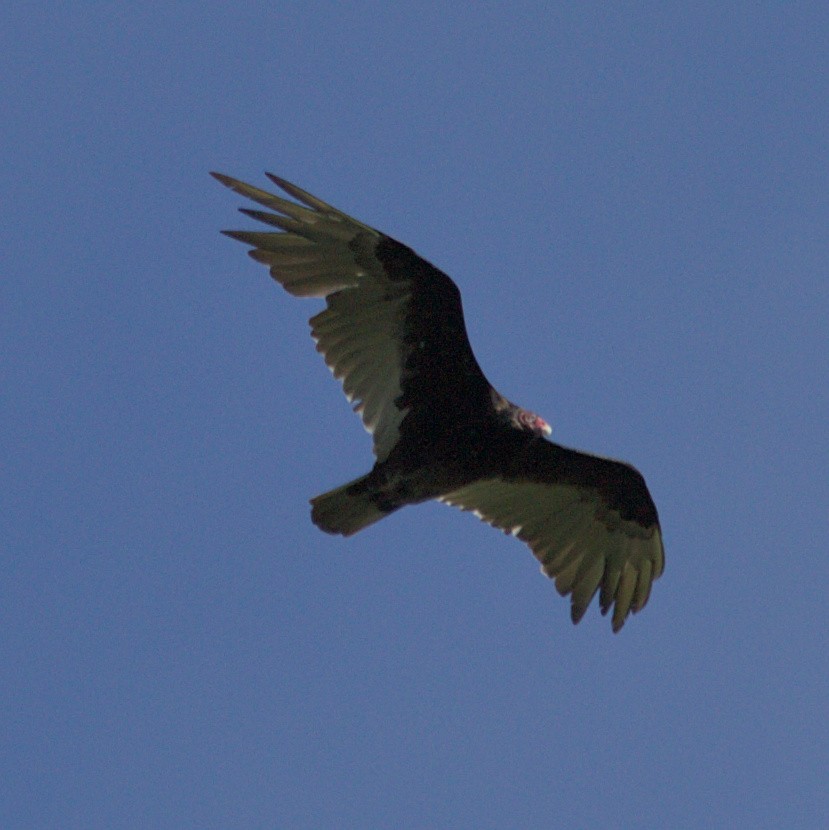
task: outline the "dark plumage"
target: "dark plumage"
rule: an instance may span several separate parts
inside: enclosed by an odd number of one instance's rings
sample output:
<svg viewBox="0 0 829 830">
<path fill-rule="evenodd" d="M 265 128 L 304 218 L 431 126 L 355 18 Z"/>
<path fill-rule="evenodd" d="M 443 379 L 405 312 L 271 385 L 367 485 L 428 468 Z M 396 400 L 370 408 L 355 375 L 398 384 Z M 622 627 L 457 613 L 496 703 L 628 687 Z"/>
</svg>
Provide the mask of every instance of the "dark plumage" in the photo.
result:
<svg viewBox="0 0 829 830">
<path fill-rule="evenodd" d="M 561 594 L 572 594 L 571 617 L 578 623 L 598 590 L 602 614 L 613 608 L 612 629 L 618 632 L 629 614 L 645 607 L 653 581 L 663 572 L 664 554 L 657 512 L 640 473 L 627 464 L 574 451 L 545 440 L 551 429 L 542 418 L 505 400 L 486 380 L 468 342 L 458 288 L 451 279 L 404 245 L 341 212 L 275 175 L 268 178 L 297 201 L 290 201 L 215 172 L 216 180 L 273 211 L 241 210 L 276 231 L 223 231 L 229 236 L 252 246 L 251 257 L 269 266 L 272 277 L 294 296 L 325 298 L 327 307 L 310 321 L 317 347 L 373 437 L 376 463 L 367 475 L 311 500 L 313 521 L 324 531 L 349 536 L 405 505 L 436 499 L 463 509 L 527 543 Z"/>
</svg>

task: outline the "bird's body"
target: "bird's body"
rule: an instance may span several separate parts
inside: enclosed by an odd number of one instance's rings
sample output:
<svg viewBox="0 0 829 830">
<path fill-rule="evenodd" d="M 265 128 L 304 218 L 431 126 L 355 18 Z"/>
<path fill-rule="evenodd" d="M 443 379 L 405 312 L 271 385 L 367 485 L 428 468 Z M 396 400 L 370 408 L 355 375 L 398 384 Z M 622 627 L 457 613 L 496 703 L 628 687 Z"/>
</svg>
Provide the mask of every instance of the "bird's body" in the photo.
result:
<svg viewBox="0 0 829 830">
<path fill-rule="evenodd" d="M 229 236 L 252 245 L 253 258 L 268 265 L 274 279 L 295 296 L 326 298 L 326 308 L 310 320 L 316 345 L 374 439 L 375 465 L 367 475 L 311 500 L 313 521 L 324 531 L 350 536 L 403 506 L 436 499 L 468 511 L 527 542 L 561 593 L 572 593 L 572 618 L 578 622 L 598 589 L 603 613 L 614 607 L 613 628 L 620 629 L 629 613 L 645 606 L 653 579 L 662 573 L 664 557 L 657 513 L 641 475 L 627 464 L 577 452 L 547 441 L 551 428 L 538 416 L 509 402 L 488 383 L 469 345 L 458 288 L 453 281 L 406 246 L 335 209 L 282 179 L 269 177 L 301 205 L 219 174 L 213 174 L 220 182 L 276 212 L 242 211 L 278 231 L 226 231 Z"/>
</svg>

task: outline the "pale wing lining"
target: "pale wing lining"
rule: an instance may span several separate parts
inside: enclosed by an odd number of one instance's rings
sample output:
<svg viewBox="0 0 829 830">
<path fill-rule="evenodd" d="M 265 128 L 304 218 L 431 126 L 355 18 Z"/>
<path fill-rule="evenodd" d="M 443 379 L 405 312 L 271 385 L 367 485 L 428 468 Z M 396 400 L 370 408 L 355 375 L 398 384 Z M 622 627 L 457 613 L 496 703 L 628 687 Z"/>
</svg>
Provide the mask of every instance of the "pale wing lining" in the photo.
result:
<svg viewBox="0 0 829 830">
<path fill-rule="evenodd" d="M 598 495 L 588 490 L 572 486 L 519 481 L 513 482 L 495 478 L 480 481 L 442 496 L 441 501 L 473 513 L 484 521 L 526 542 L 540 562 L 542 571 L 555 581 L 556 588 L 563 595 L 572 594 L 571 615 L 575 623 L 581 619 L 595 594 L 599 588 L 602 614 L 614 606 L 612 621 L 614 632 L 622 627 L 629 613 L 641 610 L 647 602 L 653 580 L 661 574 L 664 562 L 658 527 L 646 529 L 633 522 L 622 520 L 616 511 L 609 511 L 600 502 Z"/>
<path fill-rule="evenodd" d="M 242 209 L 250 217 L 282 230 L 277 232 L 231 231 L 227 234 L 255 247 L 250 256 L 268 266 L 272 277 L 294 296 L 327 298 L 327 308 L 311 319 L 312 335 L 334 376 L 342 383 L 345 394 L 360 415 L 367 431 L 373 435 L 375 456 L 384 461 L 398 440 L 400 423 L 407 413 L 394 405 L 401 393 L 402 338 L 403 320 L 410 295 L 408 282 L 390 282 L 373 252 L 381 234 L 277 176 L 268 177 L 306 207 L 232 178 L 215 174 L 216 178 L 238 193 L 279 213 Z"/>
</svg>

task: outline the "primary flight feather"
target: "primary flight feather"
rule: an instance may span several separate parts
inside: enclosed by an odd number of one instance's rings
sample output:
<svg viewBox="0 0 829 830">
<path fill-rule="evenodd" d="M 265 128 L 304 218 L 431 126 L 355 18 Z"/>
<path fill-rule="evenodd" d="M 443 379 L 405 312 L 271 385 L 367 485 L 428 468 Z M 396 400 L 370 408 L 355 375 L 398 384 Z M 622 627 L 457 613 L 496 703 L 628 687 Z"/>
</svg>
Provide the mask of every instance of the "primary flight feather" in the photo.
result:
<svg viewBox="0 0 829 830">
<path fill-rule="evenodd" d="M 293 201 L 214 172 L 216 180 L 269 210 L 240 210 L 274 230 L 223 232 L 251 246 L 250 256 L 269 267 L 271 276 L 293 296 L 325 298 L 327 308 L 309 320 L 317 347 L 372 436 L 376 461 L 370 473 L 311 500 L 313 522 L 325 532 L 350 536 L 402 507 L 434 499 L 459 507 L 526 542 L 562 595 L 571 594 L 571 620 L 579 622 L 597 591 L 603 615 L 612 609 L 612 628 L 619 631 L 630 613 L 641 610 L 664 567 L 664 553 L 657 511 L 640 473 L 628 464 L 567 449 L 545 439 L 551 428 L 540 416 L 512 404 L 490 385 L 477 363 L 466 333 L 459 290 L 452 280 L 405 245 L 345 214 L 279 177 L 267 174 Z"/>
</svg>

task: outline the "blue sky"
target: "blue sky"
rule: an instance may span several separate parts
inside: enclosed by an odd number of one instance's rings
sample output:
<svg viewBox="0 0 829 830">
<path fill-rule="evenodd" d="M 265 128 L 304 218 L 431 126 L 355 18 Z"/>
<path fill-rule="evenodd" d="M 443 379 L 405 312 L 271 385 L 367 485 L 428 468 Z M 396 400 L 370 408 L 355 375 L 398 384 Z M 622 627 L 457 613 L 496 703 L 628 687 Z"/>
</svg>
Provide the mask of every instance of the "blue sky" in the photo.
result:
<svg viewBox="0 0 829 830">
<path fill-rule="evenodd" d="M 0 12 L 2 237 L 0 364 L 2 511 L 0 825 L 11 828 L 829 827 L 829 669 L 827 665 L 829 325 L 829 15 L 824 4 L 508 4 L 252 3 L 20 4 Z M 305 322 L 320 306 L 288 297 L 218 229 L 249 226 L 238 198 L 207 177 L 212 168 L 261 184 L 267 168 L 412 246 L 459 283 L 475 354 L 498 390 L 551 421 L 555 441 L 634 462 L 645 474 L 661 514 L 668 562 L 646 608 L 616 637 L 594 607 L 578 627 L 527 549 L 468 516 L 435 504 L 405 510 L 349 540 L 325 536 L 310 523 L 307 499 L 369 469 L 370 442 L 313 348 Z"/>
</svg>

